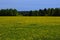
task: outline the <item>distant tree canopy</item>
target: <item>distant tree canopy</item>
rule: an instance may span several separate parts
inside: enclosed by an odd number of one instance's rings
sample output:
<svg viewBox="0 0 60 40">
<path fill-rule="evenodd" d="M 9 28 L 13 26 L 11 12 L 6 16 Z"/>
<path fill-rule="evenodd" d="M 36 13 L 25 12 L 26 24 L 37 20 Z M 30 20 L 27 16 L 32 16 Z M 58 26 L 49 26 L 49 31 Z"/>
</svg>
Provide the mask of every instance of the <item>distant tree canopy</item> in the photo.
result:
<svg viewBox="0 0 60 40">
<path fill-rule="evenodd" d="M 18 11 L 15 9 L 1 9 L 0 12 L 0 16 L 19 16 L 17 15 L 24 16 L 60 16 L 60 8 L 47 8 L 49 9 L 43 8 L 45 9 L 41 9 L 32 11 L 33 10 L 29 11 Z"/>
<path fill-rule="evenodd" d="M 17 16 L 18 15 L 18 11 L 15 9 L 1 9 L 0 12 L 0 16 Z"/>
</svg>

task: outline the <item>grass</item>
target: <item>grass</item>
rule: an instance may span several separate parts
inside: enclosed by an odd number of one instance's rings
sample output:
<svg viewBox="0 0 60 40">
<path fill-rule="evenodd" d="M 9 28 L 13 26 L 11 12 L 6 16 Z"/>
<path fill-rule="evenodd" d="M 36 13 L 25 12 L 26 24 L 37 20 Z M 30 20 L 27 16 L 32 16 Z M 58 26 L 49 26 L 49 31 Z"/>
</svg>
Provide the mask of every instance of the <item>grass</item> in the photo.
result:
<svg viewBox="0 0 60 40">
<path fill-rule="evenodd" d="M 26 16 L 28 17 L 20 16 L 16 17 L 12 17 L 6 16 L 8 17 L 0 17 L 0 40 L 60 40 L 60 17 L 30 17 Z"/>
</svg>

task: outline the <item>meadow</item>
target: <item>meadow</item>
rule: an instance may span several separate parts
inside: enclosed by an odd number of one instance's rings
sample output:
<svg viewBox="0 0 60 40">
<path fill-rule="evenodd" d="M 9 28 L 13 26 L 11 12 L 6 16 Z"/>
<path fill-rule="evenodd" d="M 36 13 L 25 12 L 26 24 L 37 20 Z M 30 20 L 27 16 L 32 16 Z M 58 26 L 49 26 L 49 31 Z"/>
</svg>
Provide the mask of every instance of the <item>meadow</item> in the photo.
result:
<svg viewBox="0 0 60 40">
<path fill-rule="evenodd" d="M 27 16 L 1 16 L 0 19 L 0 40 L 60 40 L 60 17 L 54 17 L 44 16 L 40 17 L 42 16 L 29 16 L 31 17 Z"/>
</svg>

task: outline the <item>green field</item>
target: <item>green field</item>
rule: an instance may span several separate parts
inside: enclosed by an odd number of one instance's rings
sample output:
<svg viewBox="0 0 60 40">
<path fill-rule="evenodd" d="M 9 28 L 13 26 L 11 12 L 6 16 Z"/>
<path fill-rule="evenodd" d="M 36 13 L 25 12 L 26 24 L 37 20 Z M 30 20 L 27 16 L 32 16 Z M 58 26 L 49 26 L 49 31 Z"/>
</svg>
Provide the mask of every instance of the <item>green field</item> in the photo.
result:
<svg viewBox="0 0 60 40">
<path fill-rule="evenodd" d="M 15 16 L 10 17 L 8 16 L 4 17 L 6 16 L 1 16 L 0 19 L 0 40 L 60 40 L 60 17 L 46 17 L 48 16 L 44 17 L 45 16 L 41 17 L 36 17 L 30 16 L 32 17 L 24 16 L 26 17 L 22 16 L 17 16 L 13 17 Z"/>
</svg>

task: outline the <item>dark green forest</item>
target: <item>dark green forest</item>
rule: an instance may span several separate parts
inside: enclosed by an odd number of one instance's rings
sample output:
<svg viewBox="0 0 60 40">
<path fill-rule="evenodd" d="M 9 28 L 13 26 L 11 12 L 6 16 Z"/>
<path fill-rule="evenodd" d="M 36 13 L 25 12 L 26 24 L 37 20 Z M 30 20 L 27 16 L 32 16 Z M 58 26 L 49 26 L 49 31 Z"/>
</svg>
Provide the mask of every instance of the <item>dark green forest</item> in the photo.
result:
<svg viewBox="0 0 60 40">
<path fill-rule="evenodd" d="M 15 9 L 0 9 L 0 16 L 60 16 L 60 8 L 47 8 L 49 9 L 45 8 L 43 9 L 36 10 L 32 11 L 34 10 L 26 11 L 19 11 Z"/>
</svg>

